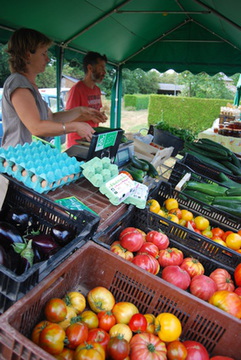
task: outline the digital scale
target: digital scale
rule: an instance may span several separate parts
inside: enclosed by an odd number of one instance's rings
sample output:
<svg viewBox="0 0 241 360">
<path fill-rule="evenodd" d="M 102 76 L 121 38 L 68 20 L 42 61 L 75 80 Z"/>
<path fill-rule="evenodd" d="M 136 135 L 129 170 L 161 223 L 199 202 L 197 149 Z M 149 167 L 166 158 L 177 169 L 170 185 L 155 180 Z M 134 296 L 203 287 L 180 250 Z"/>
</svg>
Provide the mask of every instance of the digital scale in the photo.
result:
<svg viewBox="0 0 241 360">
<path fill-rule="evenodd" d="M 134 148 L 133 141 L 130 140 L 124 143 L 120 143 L 123 135 L 125 131 L 120 128 L 112 129 L 101 127 L 94 133 L 90 142 L 79 140 L 78 144 L 74 145 L 65 151 L 70 157 L 74 156 L 79 161 L 88 161 L 95 157 L 101 158 L 106 157 L 110 158 L 112 163 L 114 163 L 120 167 L 121 167 L 128 163 L 134 153 Z"/>
</svg>

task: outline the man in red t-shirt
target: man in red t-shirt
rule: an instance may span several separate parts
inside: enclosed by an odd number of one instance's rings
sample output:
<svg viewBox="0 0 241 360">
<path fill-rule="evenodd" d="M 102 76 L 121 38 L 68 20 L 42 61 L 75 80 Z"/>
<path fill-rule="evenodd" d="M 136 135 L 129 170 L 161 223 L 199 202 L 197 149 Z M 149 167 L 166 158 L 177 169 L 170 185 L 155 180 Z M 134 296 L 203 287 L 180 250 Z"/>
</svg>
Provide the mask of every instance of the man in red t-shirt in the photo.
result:
<svg viewBox="0 0 241 360">
<path fill-rule="evenodd" d="M 66 110 L 68 110 L 80 106 L 85 106 L 93 108 L 99 111 L 102 107 L 101 96 L 101 92 L 100 88 L 95 83 L 101 83 L 106 73 L 106 69 L 107 57 L 96 52 L 91 51 L 86 54 L 83 60 L 83 67 L 85 74 L 84 79 L 79 81 L 70 89 L 66 106 Z M 76 139 L 81 139 L 77 133 L 67 134 L 67 148 L 68 148 L 76 144 Z M 99 124 L 99 122 L 87 121 L 88 124 L 93 127 L 97 127 Z M 108 119 L 106 117 L 105 121 Z"/>
</svg>

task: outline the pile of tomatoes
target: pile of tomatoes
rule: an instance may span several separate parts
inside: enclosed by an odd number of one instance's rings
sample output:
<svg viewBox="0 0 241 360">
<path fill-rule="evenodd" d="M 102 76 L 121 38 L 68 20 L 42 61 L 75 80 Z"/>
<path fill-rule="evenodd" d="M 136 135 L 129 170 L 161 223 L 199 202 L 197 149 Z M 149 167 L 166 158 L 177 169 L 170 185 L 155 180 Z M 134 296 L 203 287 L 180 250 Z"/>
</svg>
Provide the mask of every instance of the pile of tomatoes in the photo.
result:
<svg viewBox="0 0 241 360">
<path fill-rule="evenodd" d="M 228 271 L 220 267 L 214 270 L 209 276 L 204 274 L 205 270 L 204 266 L 199 260 L 192 257 L 185 257 L 182 251 L 175 247 L 170 247 L 170 241 L 166 234 L 160 231 L 152 230 L 146 233 L 138 228 L 128 227 L 121 231 L 118 241 L 115 241 L 109 249 L 113 252 L 145 270 L 155 275 L 159 274 L 162 279 L 184 290 L 188 290 L 193 295 L 209 303 L 238 318 L 241 318 L 241 264 L 238 265 L 234 273 L 234 280 Z"/>
<path fill-rule="evenodd" d="M 195 360 L 199 359 L 210 360 L 207 350 L 201 343 L 194 341 L 181 341 L 182 326 L 180 320 L 174 315 L 170 313 L 162 313 L 156 316 L 152 314 L 141 314 L 136 306 L 130 302 L 116 302 L 115 297 L 107 288 L 99 286 L 90 290 L 86 297 L 78 291 L 68 292 L 64 298 L 51 298 L 45 305 L 44 309 L 45 319 L 34 327 L 31 337 L 32 341 L 57 359 L 62 360 L 102 360 L 106 359 L 119 360 L 149 360 L 153 359 L 162 360 Z M 212 360 L 233 359 L 224 357 L 213 357 Z"/>
<path fill-rule="evenodd" d="M 212 227 L 208 219 L 201 215 L 194 216 L 192 212 L 186 209 L 180 209 L 178 202 L 175 198 L 167 198 L 164 202 L 162 207 L 157 200 L 153 199 L 148 200 L 147 204 L 150 210 L 151 211 L 165 218 L 200 234 L 224 246 L 241 253 L 241 228 L 238 232 L 230 231 L 225 231 L 218 227 Z"/>
</svg>

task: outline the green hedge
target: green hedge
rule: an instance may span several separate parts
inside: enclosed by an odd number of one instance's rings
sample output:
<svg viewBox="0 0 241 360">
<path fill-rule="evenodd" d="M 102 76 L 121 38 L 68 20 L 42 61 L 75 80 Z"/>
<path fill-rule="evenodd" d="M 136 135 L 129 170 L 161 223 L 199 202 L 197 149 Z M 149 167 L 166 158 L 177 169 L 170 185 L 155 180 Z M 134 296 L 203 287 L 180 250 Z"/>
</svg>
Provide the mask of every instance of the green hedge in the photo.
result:
<svg viewBox="0 0 241 360">
<path fill-rule="evenodd" d="M 150 125 L 155 124 L 162 120 L 172 126 L 184 129 L 189 129 L 197 133 L 211 127 L 215 119 L 219 117 L 221 106 L 226 106 L 230 100 L 218 99 L 205 99 L 185 97 L 179 97 L 163 95 L 150 95 L 148 118 L 148 124 Z"/>
<path fill-rule="evenodd" d="M 126 94 L 128 95 L 124 95 L 124 107 L 126 108 L 130 108 L 136 110 L 148 109 L 148 107 L 150 95 L 141 95 L 143 94 L 132 95 Z"/>
</svg>

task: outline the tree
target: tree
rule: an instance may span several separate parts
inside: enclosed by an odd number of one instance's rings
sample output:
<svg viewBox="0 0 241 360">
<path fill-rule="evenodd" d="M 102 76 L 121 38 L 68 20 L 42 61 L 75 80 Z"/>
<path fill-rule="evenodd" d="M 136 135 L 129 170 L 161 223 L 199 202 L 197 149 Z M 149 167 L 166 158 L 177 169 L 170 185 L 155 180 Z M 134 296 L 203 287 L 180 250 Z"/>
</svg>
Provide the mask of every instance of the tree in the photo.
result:
<svg viewBox="0 0 241 360">
<path fill-rule="evenodd" d="M 3 87 L 3 85 L 6 79 L 10 74 L 10 72 L 8 62 L 8 56 L 6 52 L 5 51 L 5 46 L 0 44 L 0 87 Z"/>
</svg>

